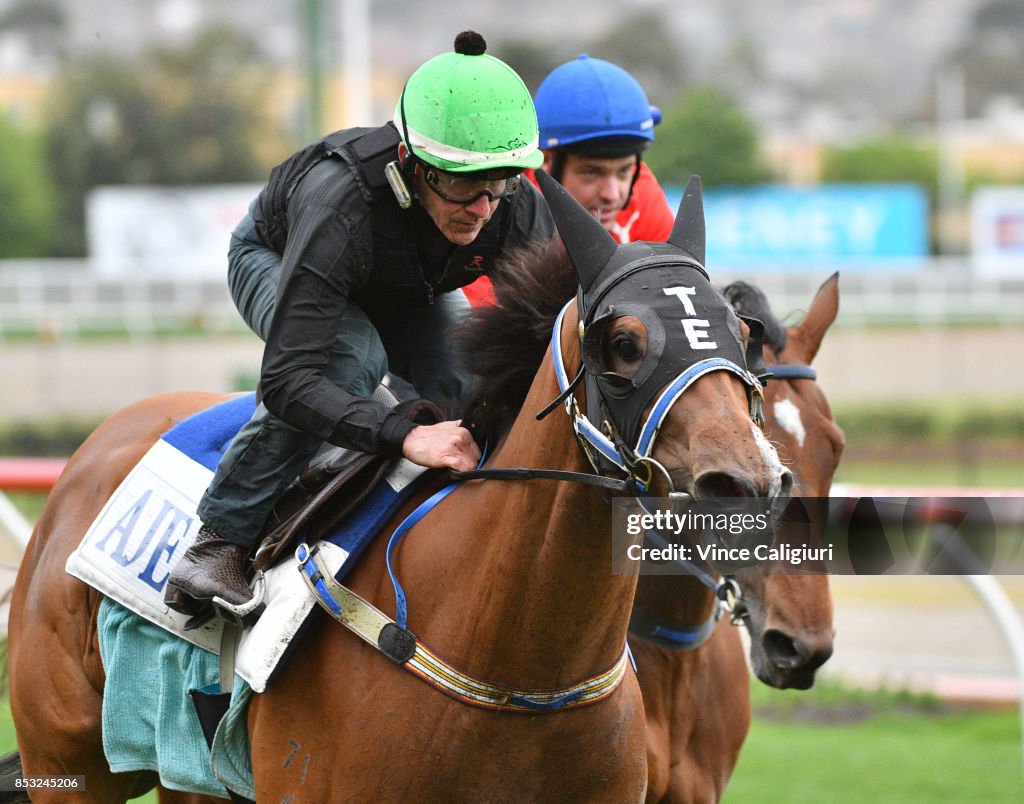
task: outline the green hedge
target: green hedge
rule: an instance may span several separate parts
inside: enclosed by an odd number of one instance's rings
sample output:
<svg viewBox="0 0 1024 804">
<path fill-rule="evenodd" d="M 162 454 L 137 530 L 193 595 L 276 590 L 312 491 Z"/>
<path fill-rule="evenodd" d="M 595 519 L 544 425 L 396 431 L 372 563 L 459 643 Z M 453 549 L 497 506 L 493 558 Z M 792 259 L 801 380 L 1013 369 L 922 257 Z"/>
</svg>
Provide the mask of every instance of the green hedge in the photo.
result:
<svg viewBox="0 0 1024 804">
<path fill-rule="evenodd" d="M 99 421 L 71 420 L 44 420 L 42 421 L 22 421 L 0 422 L 0 455 L 24 457 L 69 457 L 99 424 Z"/>
<path fill-rule="evenodd" d="M 869 444 L 873 442 L 899 440 L 922 440 L 940 443 L 975 439 L 1024 440 L 1024 405 L 999 404 L 985 407 L 961 407 L 945 405 L 923 406 L 872 406 L 845 407 L 834 410 L 835 418 L 845 431 L 847 443 Z"/>
<path fill-rule="evenodd" d="M 877 405 L 835 408 L 834 415 L 845 432 L 847 443 L 866 447 L 908 440 L 941 444 L 978 439 L 1024 441 L 1024 405 L 1000 404 L 986 407 L 958 407 L 945 405 L 896 407 Z M 61 457 L 70 455 L 100 422 L 96 421 L 74 420 L 51 420 L 47 421 L 16 421 L 0 422 L 0 455 Z"/>
</svg>

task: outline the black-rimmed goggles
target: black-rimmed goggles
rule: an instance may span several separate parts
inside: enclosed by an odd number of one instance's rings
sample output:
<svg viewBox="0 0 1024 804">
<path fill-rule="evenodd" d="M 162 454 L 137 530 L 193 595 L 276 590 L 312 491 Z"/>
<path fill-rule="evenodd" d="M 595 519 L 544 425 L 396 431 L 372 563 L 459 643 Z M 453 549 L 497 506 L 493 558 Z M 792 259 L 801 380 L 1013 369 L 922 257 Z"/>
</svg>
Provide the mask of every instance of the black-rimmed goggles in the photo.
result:
<svg viewBox="0 0 1024 804">
<path fill-rule="evenodd" d="M 522 178 L 522 172 L 503 169 L 465 173 L 452 173 L 427 165 L 423 163 L 423 174 L 425 182 L 430 189 L 445 201 L 466 206 L 473 203 L 483 196 L 487 196 L 490 202 L 509 196 L 518 188 Z"/>
</svg>

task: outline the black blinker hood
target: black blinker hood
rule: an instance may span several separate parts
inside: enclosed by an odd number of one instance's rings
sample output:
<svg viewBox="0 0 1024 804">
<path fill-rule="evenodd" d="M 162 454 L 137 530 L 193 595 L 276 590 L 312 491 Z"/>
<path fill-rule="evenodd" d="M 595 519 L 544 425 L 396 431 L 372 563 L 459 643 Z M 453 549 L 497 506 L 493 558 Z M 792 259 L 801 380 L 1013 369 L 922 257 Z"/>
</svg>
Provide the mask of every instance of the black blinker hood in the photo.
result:
<svg viewBox="0 0 1024 804">
<path fill-rule="evenodd" d="M 540 169 L 536 175 L 580 282 L 578 303 L 583 332 L 583 352 L 587 373 L 587 417 L 599 426 L 608 418 L 630 446 L 636 445 L 644 411 L 661 390 L 694 363 L 713 357 L 724 358 L 743 368 L 747 363 L 737 318 L 728 302 L 712 285 L 704 266 L 705 234 L 701 180 L 695 175 L 688 182 L 668 243 L 638 242 L 621 245 L 559 184 Z M 623 315 L 634 315 L 644 322 L 648 332 L 648 350 L 638 370 L 630 380 L 607 373 L 601 363 L 603 335 L 610 320 Z"/>
</svg>

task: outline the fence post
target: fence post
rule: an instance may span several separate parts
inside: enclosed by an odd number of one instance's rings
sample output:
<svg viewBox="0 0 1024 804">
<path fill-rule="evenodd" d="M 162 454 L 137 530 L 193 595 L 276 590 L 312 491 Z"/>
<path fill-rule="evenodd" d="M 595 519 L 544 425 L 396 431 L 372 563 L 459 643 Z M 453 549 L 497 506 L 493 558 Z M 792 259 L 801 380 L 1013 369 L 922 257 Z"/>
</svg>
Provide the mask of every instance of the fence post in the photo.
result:
<svg viewBox="0 0 1024 804">
<path fill-rule="evenodd" d="M 1024 623 L 1005 591 L 995 578 L 989 575 L 964 575 L 964 579 L 969 584 L 985 605 L 1003 636 L 1013 658 L 1018 679 L 1018 703 L 1020 712 L 1022 743 L 1022 773 L 1024 773 Z"/>
<path fill-rule="evenodd" d="M 23 550 L 27 546 L 32 530 L 32 526 L 11 502 L 4 492 L 0 490 L 0 535 L 15 540 Z"/>
<path fill-rule="evenodd" d="M 982 574 L 977 570 L 984 570 L 977 557 L 952 525 L 945 523 L 936 523 L 928 530 L 928 534 L 935 542 L 949 553 L 965 572 L 962 576 L 980 598 L 1004 638 L 1013 660 L 1018 680 L 1018 703 L 1021 727 L 1022 763 L 1020 769 L 1024 783 L 1024 623 L 1002 586 L 989 574 Z"/>
</svg>

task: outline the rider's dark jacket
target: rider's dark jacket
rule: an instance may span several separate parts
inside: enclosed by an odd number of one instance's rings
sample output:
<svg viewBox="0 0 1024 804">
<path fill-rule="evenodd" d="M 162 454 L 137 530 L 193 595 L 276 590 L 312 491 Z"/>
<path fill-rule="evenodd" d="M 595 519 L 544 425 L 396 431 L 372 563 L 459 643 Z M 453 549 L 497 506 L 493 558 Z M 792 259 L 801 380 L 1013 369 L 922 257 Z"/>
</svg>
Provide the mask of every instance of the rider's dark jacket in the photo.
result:
<svg viewBox="0 0 1024 804">
<path fill-rule="evenodd" d="M 329 442 L 366 451 L 400 454 L 403 440 L 413 425 L 376 401 L 353 396 L 323 376 L 340 315 L 350 302 L 359 306 L 378 330 L 409 306 L 431 304 L 435 296 L 469 284 L 489 271 L 497 257 L 511 248 L 553 238 L 555 228 L 545 203 L 530 183 L 523 181 L 511 197 L 503 199 L 472 245 L 456 246 L 446 239 L 418 202 L 403 211 L 385 179 L 384 166 L 397 158 L 398 134 L 391 124 L 374 129 L 350 129 L 337 132 L 291 156 L 275 168 L 251 210 L 257 233 L 266 245 L 281 255 L 282 265 L 277 300 L 266 343 L 260 381 L 263 402 L 271 413 L 296 427 Z"/>
</svg>

